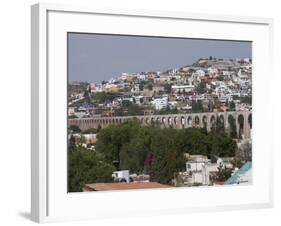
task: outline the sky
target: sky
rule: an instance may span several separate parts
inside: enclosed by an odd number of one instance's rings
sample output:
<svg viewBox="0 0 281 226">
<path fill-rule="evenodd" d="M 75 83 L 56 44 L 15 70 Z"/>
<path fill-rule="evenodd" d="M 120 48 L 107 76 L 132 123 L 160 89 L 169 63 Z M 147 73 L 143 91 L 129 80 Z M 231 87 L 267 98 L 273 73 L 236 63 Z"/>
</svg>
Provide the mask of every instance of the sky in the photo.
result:
<svg viewBox="0 0 281 226">
<path fill-rule="evenodd" d="M 91 34 L 75 33 L 68 33 L 68 71 L 69 81 L 79 81 L 94 82 L 98 83 L 111 78 L 116 78 L 123 73 L 143 72 L 152 71 L 164 71 L 170 69 L 192 64 L 200 58 L 207 58 L 211 56 L 218 58 L 228 59 L 243 58 L 251 58 L 252 54 L 252 43 L 244 41 L 209 40 L 199 39 L 177 38 L 156 37 L 136 36 Z"/>
</svg>

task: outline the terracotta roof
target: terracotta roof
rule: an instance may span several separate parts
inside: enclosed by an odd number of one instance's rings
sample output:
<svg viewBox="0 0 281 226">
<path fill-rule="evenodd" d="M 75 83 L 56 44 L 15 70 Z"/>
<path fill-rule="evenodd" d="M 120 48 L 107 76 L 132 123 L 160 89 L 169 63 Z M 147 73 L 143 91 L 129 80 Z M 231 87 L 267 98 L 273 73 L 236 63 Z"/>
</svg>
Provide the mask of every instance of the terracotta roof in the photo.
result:
<svg viewBox="0 0 281 226">
<path fill-rule="evenodd" d="M 85 184 L 83 191 L 99 191 L 118 190 L 137 189 L 143 189 L 162 188 L 167 188 L 171 186 L 161 184 L 156 182 L 132 182 L 128 183 L 101 183 Z"/>
</svg>

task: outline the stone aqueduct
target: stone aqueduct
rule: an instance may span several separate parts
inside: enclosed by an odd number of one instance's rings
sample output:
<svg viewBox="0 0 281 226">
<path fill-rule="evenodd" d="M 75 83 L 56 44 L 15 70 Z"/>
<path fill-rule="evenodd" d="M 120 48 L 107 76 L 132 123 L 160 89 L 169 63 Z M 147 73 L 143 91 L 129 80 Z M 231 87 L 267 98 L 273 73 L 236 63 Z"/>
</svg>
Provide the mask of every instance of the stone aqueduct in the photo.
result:
<svg viewBox="0 0 281 226">
<path fill-rule="evenodd" d="M 103 128 L 107 127 L 111 125 L 124 123 L 130 119 L 137 119 L 142 124 L 146 126 L 154 125 L 158 125 L 163 128 L 168 127 L 179 128 L 199 127 L 201 128 L 206 127 L 209 132 L 211 127 L 216 121 L 217 119 L 222 122 L 226 131 L 229 131 L 230 125 L 230 118 L 232 118 L 236 125 L 236 132 L 244 135 L 244 138 L 251 138 L 251 133 L 252 121 L 251 123 L 252 111 L 234 111 L 232 112 L 217 112 L 195 113 L 180 114 L 160 115 L 149 115 L 137 116 L 103 117 L 99 117 L 76 119 L 69 119 L 69 125 L 76 125 L 82 130 L 86 130 L 92 128 Z"/>
</svg>

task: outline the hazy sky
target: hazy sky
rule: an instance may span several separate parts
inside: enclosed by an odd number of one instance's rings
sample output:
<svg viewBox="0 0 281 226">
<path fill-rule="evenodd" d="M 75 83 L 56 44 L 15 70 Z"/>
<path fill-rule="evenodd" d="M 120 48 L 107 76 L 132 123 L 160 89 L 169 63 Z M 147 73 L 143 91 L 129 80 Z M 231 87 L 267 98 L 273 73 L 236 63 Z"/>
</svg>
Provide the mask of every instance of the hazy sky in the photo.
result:
<svg viewBox="0 0 281 226">
<path fill-rule="evenodd" d="M 121 75 L 122 72 L 162 71 L 169 69 L 191 64 L 200 58 L 206 58 L 210 56 L 227 59 L 234 58 L 251 58 L 252 52 L 252 42 L 231 41 L 211 40 L 168 38 L 133 36 L 107 35 L 86 34 L 74 33 L 69 33 L 68 36 L 68 74 L 70 81 L 78 81 L 99 82 Z"/>
</svg>

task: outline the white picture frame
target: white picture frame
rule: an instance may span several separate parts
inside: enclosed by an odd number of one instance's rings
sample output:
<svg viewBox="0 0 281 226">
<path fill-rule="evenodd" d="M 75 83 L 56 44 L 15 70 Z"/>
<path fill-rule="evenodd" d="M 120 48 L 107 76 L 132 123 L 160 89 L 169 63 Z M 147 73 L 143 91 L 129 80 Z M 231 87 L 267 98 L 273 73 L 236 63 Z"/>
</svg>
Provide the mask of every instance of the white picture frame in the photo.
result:
<svg viewBox="0 0 281 226">
<path fill-rule="evenodd" d="M 31 127 L 32 131 L 31 160 L 31 217 L 33 221 L 43 222 L 120 217 L 183 213 L 188 212 L 273 207 L 273 166 L 270 134 L 266 132 L 269 128 L 272 121 L 271 112 L 266 110 L 266 106 L 270 104 L 266 95 L 270 88 L 263 87 L 264 82 L 261 76 L 266 73 L 268 81 L 272 80 L 271 66 L 272 58 L 272 37 L 273 23 L 272 19 L 218 15 L 192 14 L 183 12 L 172 12 L 95 8 L 70 6 L 40 3 L 32 6 L 31 18 L 32 26 L 31 38 L 32 48 L 32 105 L 31 114 L 32 122 Z M 66 124 L 66 65 L 66 39 L 64 35 L 70 31 L 96 33 L 136 34 L 142 35 L 220 39 L 244 40 L 253 41 L 253 57 L 254 73 L 253 104 L 254 108 L 253 131 L 254 182 L 252 186 L 176 189 L 159 189 L 144 191 L 137 191 L 67 194 L 66 183 Z M 118 203 L 118 209 L 111 205 L 113 199 Z M 188 27 L 188 31 L 181 31 L 180 26 Z M 145 197 L 153 201 L 146 205 Z M 267 117 L 267 121 L 262 121 L 262 117 Z M 55 152 L 55 147 L 60 150 Z M 135 199 L 134 203 L 129 201 Z M 162 197 L 166 198 L 165 203 Z"/>
</svg>

